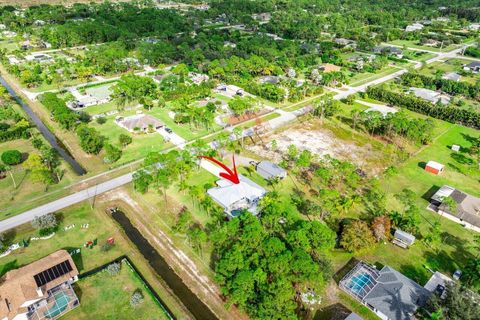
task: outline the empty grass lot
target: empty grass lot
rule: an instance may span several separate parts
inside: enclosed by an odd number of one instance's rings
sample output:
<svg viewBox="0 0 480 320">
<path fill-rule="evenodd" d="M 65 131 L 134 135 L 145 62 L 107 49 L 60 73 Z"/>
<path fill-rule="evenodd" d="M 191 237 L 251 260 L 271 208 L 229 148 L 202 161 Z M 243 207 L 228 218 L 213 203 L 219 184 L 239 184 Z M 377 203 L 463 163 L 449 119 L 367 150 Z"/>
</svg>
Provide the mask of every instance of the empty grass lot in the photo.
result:
<svg viewBox="0 0 480 320">
<path fill-rule="evenodd" d="M 72 311 L 66 314 L 62 319 L 88 320 L 93 319 L 109 319 L 113 320 L 122 319 L 136 319 L 141 320 L 168 319 L 163 313 L 160 307 L 148 293 L 144 287 L 142 282 L 136 273 L 123 261 L 120 273 L 116 275 L 109 275 L 106 271 L 102 271 L 96 274 L 78 281 L 74 286 L 76 292 L 80 300 L 80 306 Z M 136 307 L 130 306 L 130 297 L 136 289 L 140 289 L 144 297 L 143 303 Z"/>
</svg>

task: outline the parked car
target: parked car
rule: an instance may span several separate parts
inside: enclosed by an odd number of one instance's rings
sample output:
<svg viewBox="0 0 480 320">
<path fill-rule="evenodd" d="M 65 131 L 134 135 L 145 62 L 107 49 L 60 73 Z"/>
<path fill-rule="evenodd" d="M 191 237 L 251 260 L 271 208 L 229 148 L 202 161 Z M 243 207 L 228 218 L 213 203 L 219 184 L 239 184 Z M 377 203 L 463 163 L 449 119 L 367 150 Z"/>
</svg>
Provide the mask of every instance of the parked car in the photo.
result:
<svg viewBox="0 0 480 320">
<path fill-rule="evenodd" d="M 456 270 L 453 274 L 453 279 L 455 280 L 459 280 L 462 274 L 462 271 L 460 270 Z"/>
<path fill-rule="evenodd" d="M 172 129 L 171 129 L 167 127 L 165 127 L 165 131 L 170 134 L 173 133 Z"/>
</svg>

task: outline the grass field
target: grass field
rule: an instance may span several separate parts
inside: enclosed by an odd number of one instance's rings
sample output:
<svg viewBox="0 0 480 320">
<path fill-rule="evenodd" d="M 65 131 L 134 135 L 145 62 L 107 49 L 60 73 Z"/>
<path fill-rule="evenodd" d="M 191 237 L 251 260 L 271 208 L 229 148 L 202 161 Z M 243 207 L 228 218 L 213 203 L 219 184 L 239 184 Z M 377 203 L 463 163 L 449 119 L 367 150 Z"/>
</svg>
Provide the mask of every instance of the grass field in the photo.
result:
<svg viewBox="0 0 480 320">
<path fill-rule="evenodd" d="M 17 268 L 37 260 L 62 248 L 68 251 L 75 249 L 81 249 L 81 253 L 73 256 L 74 261 L 80 273 L 84 272 L 105 264 L 123 255 L 128 255 L 142 274 L 172 311 L 179 318 L 184 318 L 185 315 L 175 298 L 171 296 L 169 292 L 158 278 L 152 271 L 150 267 L 143 257 L 124 236 L 114 221 L 105 212 L 105 208 L 110 204 L 99 199 L 96 203 L 96 207 L 92 210 L 88 201 L 61 211 L 57 218 L 60 222 L 59 229 L 53 237 L 47 240 L 31 241 L 28 247 L 13 251 L 10 255 L 0 258 L 0 276 L 9 270 Z M 95 302 L 95 293 L 102 288 L 93 288 L 96 286 L 87 280 L 85 286 L 79 285 L 83 292 L 78 292 L 81 306 L 77 312 L 84 319 L 94 319 L 99 317 L 88 318 L 91 312 L 100 312 L 99 302 Z M 37 232 L 27 224 L 4 234 L 9 243 L 15 243 L 33 236 L 37 236 Z M 101 247 L 109 237 L 114 237 L 115 244 L 109 251 L 102 251 Z M 92 241 L 98 239 L 98 245 L 91 249 L 82 247 L 86 241 Z M 108 285 L 122 287 L 123 283 L 114 281 Z M 65 231 L 64 227 L 75 223 L 75 228 Z M 89 223 L 89 229 L 82 229 L 80 225 Z M 110 309 L 115 305 L 106 304 Z M 90 290 L 93 295 L 85 294 Z M 108 295 L 107 291 L 99 294 Z M 148 298 L 145 291 L 144 296 Z M 80 319 L 75 317 L 69 319 Z M 154 319 L 164 319 L 159 317 Z"/>
<path fill-rule="evenodd" d="M 476 74 L 463 74 L 463 65 L 472 62 L 464 59 L 450 59 L 445 62 L 436 62 L 424 67 L 420 71 L 420 73 L 425 75 L 434 76 L 438 70 L 445 73 L 451 72 L 455 72 L 463 75 L 460 81 L 465 82 L 472 84 L 476 84 L 480 79 L 480 75 Z"/>
<path fill-rule="evenodd" d="M 75 291 L 80 300 L 80 306 L 72 311 L 66 314 L 62 319 L 88 320 L 93 319 L 126 319 L 150 320 L 153 319 L 168 319 L 163 313 L 160 307 L 148 293 L 138 275 L 127 265 L 124 261 L 121 265 L 120 273 L 116 275 L 109 275 L 105 270 L 94 275 L 80 280 L 74 286 Z M 143 303 L 136 307 L 130 306 L 130 298 L 133 292 L 139 288 L 144 297 Z"/>
<path fill-rule="evenodd" d="M 408 48 L 414 48 L 428 51 L 439 52 L 445 52 L 453 50 L 459 47 L 461 45 L 452 45 L 443 47 L 442 49 L 434 47 L 426 46 L 419 45 L 417 41 L 399 40 L 395 40 L 388 43 L 391 44 L 399 46 L 405 46 Z"/>
<path fill-rule="evenodd" d="M 383 77 L 394 73 L 400 70 L 400 68 L 389 66 L 388 66 L 376 73 L 367 73 L 369 72 L 361 73 L 357 74 L 350 79 L 350 85 L 354 87 L 359 86 L 372 81 Z"/>
</svg>

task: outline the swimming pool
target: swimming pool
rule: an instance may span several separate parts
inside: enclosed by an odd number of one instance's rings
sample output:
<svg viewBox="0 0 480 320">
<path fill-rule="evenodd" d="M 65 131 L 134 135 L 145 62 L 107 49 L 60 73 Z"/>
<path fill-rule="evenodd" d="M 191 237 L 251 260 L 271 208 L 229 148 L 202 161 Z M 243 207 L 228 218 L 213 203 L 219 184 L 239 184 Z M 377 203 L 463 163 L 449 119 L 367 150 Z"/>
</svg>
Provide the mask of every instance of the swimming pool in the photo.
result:
<svg viewBox="0 0 480 320">
<path fill-rule="evenodd" d="M 55 302 L 53 306 L 43 314 L 48 318 L 53 318 L 57 316 L 63 312 L 68 306 L 68 304 L 71 298 L 64 292 L 62 291 L 63 292 L 56 293 L 54 296 Z"/>
<path fill-rule="evenodd" d="M 361 295 L 360 294 L 361 292 L 365 286 L 373 281 L 372 277 L 368 274 L 367 273 L 363 273 L 352 277 L 350 280 L 349 284 L 347 286 L 353 293 Z"/>
</svg>

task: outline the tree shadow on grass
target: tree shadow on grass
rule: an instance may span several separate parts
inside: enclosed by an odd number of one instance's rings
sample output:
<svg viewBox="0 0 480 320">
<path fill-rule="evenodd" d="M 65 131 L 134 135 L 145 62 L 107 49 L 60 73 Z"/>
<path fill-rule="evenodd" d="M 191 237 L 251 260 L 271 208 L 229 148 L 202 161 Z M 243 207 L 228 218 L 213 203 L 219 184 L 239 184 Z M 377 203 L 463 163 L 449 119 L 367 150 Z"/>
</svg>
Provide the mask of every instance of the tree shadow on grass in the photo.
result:
<svg viewBox="0 0 480 320">
<path fill-rule="evenodd" d="M 472 165 L 474 164 L 474 160 L 460 153 L 451 153 L 450 155 L 452 159 L 456 161 L 458 163 L 465 165 Z"/>
<path fill-rule="evenodd" d="M 402 265 L 398 271 L 407 277 L 418 283 L 422 285 L 426 283 L 430 277 L 431 275 L 425 268 L 421 268 L 411 265 Z"/>
<path fill-rule="evenodd" d="M 425 169 L 427 163 L 423 161 L 419 162 L 417 163 L 419 164 L 417 164 L 419 168 L 424 169 Z"/>
<path fill-rule="evenodd" d="M 5 264 L 0 267 L 0 277 L 1 277 L 7 273 L 8 271 L 19 268 L 19 265 L 17 259 L 15 259 Z M 1 284 L 1 280 L 0 282 Z"/>
<path fill-rule="evenodd" d="M 78 254 L 74 254 L 71 256 L 77 268 L 80 273 L 83 271 L 84 271 L 84 264 L 82 250 Z M 78 249 L 77 247 L 64 247 L 63 249 L 70 253 Z M 83 249 L 85 250 L 85 248 L 80 248 Z"/>
<path fill-rule="evenodd" d="M 333 276 L 334 281 L 338 284 L 348 272 L 354 268 L 360 261 L 353 257 L 352 257 L 343 267 L 336 272 Z"/>
<path fill-rule="evenodd" d="M 342 320 L 346 318 L 351 312 L 347 307 L 340 303 L 336 303 L 331 305 L 330 305 L 320 309 L 316 312 L 313 318 L 313 320 Z"/>
<path fill-rule="evenodd" d="M 440 186 L 436 185 L 434 185 L 428 189 L 421 197 L 423 199 L 429 202 L 434 194 L 440 189 Z"/>
</svg>

